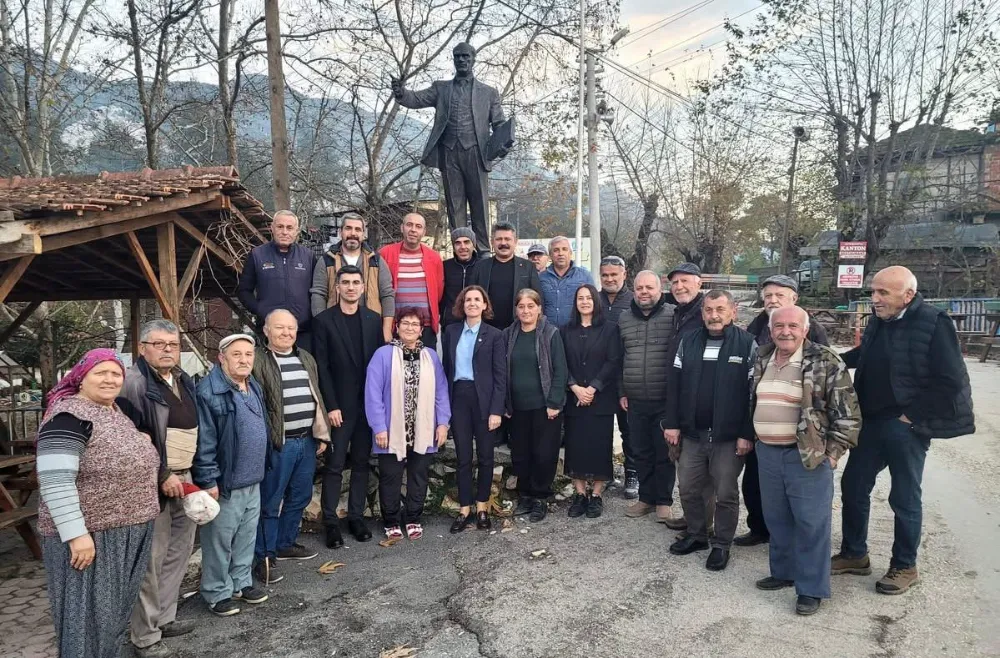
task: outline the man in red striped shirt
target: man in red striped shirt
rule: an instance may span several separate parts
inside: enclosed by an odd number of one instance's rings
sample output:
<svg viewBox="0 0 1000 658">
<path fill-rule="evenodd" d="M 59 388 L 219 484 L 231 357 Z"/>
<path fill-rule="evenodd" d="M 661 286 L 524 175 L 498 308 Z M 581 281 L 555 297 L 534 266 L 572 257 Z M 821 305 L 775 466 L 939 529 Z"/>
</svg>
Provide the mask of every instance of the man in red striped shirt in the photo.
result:
<svg viewBox="0 0 1000 658">
<path fill-rule="evenodd" d="M 401 229 L 403 240 L 383 247 L 380 254 L 389 268 L 396 293 L 396 304 L 398 308 L 408 307 L 419 309 L 424 323 L 421 340 L 426 347 L 436 349 L 439 321 L 440 303 L 444 290 L 444 276 L 443 263 L 439 254 L 421 242 L 426 232 L 426 219 L 415 211 L 404 216 Z"/>
</svg>

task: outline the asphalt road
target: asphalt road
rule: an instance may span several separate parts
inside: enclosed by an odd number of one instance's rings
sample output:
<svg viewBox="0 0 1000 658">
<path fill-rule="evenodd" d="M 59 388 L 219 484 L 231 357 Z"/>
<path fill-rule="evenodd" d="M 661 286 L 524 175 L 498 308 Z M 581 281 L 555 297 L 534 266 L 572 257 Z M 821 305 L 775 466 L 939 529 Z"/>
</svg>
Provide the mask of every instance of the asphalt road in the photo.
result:
<svg viewBox="0 0 1000 658">
<path fill-rule="evenodd" d="M 270 588 L 271 600 L 226 620 L 213 617 L 197 597 L 182 605 L 180 616 L 200 621 L 194 634 L 170 642 L 184 657 L 235 655 L 298 657 L 341 656 L 373 657 L 406 644 L 420 657 L 707 656 L 1000 656 L 1000 488 L 996 485 L 1000 464 L 1000 366 L 970 362 L 979 431 L 975 436 L 932 443 L 924 479 L 924 536 L 920 559 L 922 582 L 905 595 L 893 597 L 875 594 L 874 584 L 888 566 L 893 522 L 888 505 L 889 474 L 881 476 L 874 494 L 870 542 L 874 572 L 870 577 L 834 576 L 832 597 L 814 617 L 796 617 L 793 592 L 766 593 L 755 589 L 753 580 L 767 575 L 767 546 L 734 550 L 728 570 L 717 574 L 704 569 L 705 552 L 680 558 L 666 552 L 674 533 L 648 519 L 624 518 L 625 500 L 608 495 L 602 519 L 567 519 L 564 505 L 540 524 L 517 523 L 514 531 L 491 535 L 471 530 L 456 538 L 448 534 L 450 519 L 439 517 L 428 521 L 423 539 L 382 549 L 375 541 L 332 552 L 322 547 L 319 535 L 303 535 L 303 543 L 322 548 L 318 559 L 297 563 L 282 562 L 285 580 Z M 331 558 L 347 564 L 331 576 L 319 575 L 318 566 Z M 834 503 L 834 547 L 839 545 L 839 490 Z M 542 548 L 547 556 L 535 559 L 530 554 Z"/>
</svg>

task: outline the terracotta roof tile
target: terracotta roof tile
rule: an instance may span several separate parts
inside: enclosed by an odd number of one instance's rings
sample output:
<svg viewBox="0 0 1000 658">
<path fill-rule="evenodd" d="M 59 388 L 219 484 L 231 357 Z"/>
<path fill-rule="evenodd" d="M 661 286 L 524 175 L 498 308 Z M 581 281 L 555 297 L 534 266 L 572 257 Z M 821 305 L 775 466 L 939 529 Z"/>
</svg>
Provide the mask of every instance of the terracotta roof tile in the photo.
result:
<svg viewBox="0 0 1000 658">
<path fill-rule="evenodd" d="M 104 172 L 94 175 L 71 175 L 37 178 L 14 177 L 0 180 L 0 210 L 13 211 L 15 218 L 34 218 L 78 214 L 88 211 L 107 211 L 130 205 L 140 205 L 152 199 L 183 195 L 212 188 L 221 189 L 248 219 L 259 221 L 266 216 L 263 206 L 244 188 L 234 167 L 228 166 L 205 167 L 197 168 L 188 166 L 181 168 L 153 170 L 147 168 L 134 172 Z"/>
</svg>

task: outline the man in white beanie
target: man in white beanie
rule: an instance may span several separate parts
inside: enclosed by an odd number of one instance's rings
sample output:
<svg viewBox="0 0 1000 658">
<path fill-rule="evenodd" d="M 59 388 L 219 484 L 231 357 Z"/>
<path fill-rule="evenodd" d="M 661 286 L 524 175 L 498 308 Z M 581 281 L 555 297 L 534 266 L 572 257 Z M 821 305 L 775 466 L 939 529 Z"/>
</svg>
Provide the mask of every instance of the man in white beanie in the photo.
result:
<svg viewBox="0 0 1000 658">
<path fill-rule="evenodd" d="M 219 501 L 220 511 L 216 519 L 201 529 L 202 562 L 201 593 L 213 613 L 219 616 L 231 616 L 241 612 L 240 601 L 251 604 L 263 603 L 268 597 L 265 589 L 254 587 L 251 572 L 261 506 L 260 482 L 264 479 L 268 445 L 268 430 L 262 389 L 252 375 L 256 341 L 250 334 L 234 334 L 221 339 L 219 346 L 219 364 L 198 385 L 199 440 L 192 468 L 193 482 Z"/>
</svg>

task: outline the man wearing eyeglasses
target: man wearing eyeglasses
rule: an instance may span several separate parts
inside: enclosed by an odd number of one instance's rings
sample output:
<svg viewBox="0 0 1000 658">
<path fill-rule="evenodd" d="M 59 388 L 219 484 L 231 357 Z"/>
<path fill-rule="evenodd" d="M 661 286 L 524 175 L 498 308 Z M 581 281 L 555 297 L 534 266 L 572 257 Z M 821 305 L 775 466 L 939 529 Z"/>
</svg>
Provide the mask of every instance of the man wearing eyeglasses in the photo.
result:
<svg viewBox="0 0 1000 658">
<path fill-rule="evenodd" d="M 160 458 L 159 485 L 161 497 L 161 512 L 155 521 L 150 561 L 131 619 L 131 640 L 139 656 L 164 655 L 161 638 L 182 635 L 194 630 L 192 620 L 176 621 L 178 595 L 193 547 L 196 525 L 186 517 L 183 506 L 183 484 L 192 482 L 190 471 L 197 443 L 198 423 L 194 382 L 179 366 L 181 351 L 180 333 L 175 323 L 159 319 L 147 323 L 140 332 L 139 358 L 127 373 L 118 403 L 140 431 L 150 435 Z"/>
</svg>

